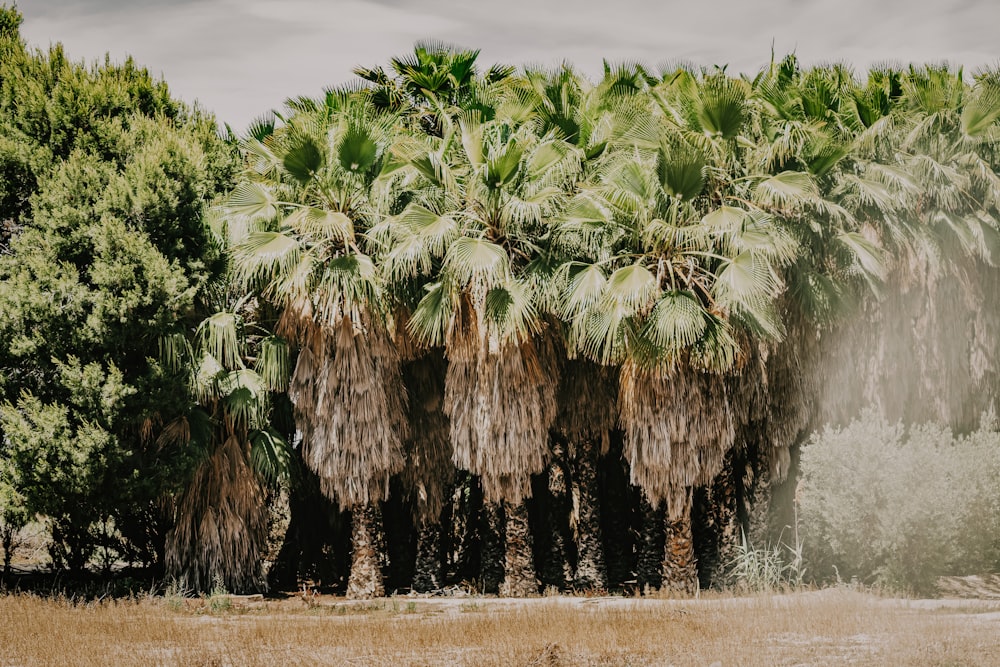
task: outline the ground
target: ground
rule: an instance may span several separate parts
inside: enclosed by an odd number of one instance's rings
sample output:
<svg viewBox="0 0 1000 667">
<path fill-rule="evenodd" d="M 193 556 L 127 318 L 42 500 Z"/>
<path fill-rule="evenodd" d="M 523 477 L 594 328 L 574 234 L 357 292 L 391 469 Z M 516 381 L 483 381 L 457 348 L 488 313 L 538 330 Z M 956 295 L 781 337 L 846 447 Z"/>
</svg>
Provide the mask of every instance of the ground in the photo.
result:
<svg viewBox="0 0 1000 667">
<path fill-rule="evenodd" d="M 267 599 L 227 596 L 194 599 L 155 596 L 81 603 L 16 594 L 0 597 L 0 665 L 409 665 L 527 666 L 582 665 L 818 666 L 851 665 L 992 666 L 1000 664 L 1000 600 L 900 600 L 847 589 L 831 589 L 791 594 L 750 597 L 703 596 L 699 599 L 548 597 L 520 600 L 473 597 L 396 597 L 361 603 L 314 595 Z"/>
</svg>

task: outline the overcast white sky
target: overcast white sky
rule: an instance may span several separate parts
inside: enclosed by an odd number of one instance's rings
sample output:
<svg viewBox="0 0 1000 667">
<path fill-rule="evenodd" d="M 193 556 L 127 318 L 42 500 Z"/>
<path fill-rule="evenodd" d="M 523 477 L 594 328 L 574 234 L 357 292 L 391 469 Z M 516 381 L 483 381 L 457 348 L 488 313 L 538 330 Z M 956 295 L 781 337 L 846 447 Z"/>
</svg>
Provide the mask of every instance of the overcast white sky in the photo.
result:
<svg viewBox="0 0 1000 667">
<path fill-rule="evenodd" d="M 806 64 L 837 60 L 850 62 L 859 70 L 881 61 L 951 61 L 971 69 L 1000 62 L 1000 0 L 696 0 L 683 3 L 669 0 L 503 0 L 489 3 L 469 0 L 19 0 L 19 8 L 25 17 L 21 32 L 32 45 L 43 47 L 61 40 L 72 58 L 93 61 L 107 52 L 116 62 L 128 55 L 167 80 L 174 94 L 190 103 L 196 100 L 237 129 L 292 95 L 319 95 L 324 87 L 350 81 L 354 65 L 385 64 L 391 56 L 407 53 L 418 39 L 435 39 L 482 50 L 480 62 L 556 64 L 566 59 L 592 75 L 600 71 L 602 60 L 638 59 L 651 65 L 683 59 L 698 64 L 728 64 L 731 72 L 755 72 L 769 60 L 772 39 L 778 56 L 794 50 Z"/>
</svg>

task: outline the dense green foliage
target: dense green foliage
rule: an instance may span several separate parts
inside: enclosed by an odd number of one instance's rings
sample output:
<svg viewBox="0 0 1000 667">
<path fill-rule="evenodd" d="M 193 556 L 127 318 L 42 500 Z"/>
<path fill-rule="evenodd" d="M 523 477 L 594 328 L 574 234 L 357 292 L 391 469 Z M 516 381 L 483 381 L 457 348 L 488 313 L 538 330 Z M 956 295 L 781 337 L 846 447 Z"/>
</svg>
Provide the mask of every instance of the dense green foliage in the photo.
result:
<svg viewBox="0 0 1000 667">
<path fill-rule="evenodd" d="M 155 561 L 158 503 L 164 491 L 180 485 L 186 465 L 183 449 L 158 447 L 155 439 L 163 423 L 188 406 L 183 384 L 157 362 L 160 335 L 197 316 L 201 294 L 217 269 L 220 254 L 202 222 L 204 206 L 226 186 L 233 162 L 228 147 L 217 137 L 213 120 L 170 99 L 166 86 L 132 63 L 87 67 L 67 60 L 59 45 L 46 52 L 31 51 L 8 26 L 0 43 L 0 164 L 3 172 L 0 217 L 7 232 L 0 255 L 0 396 L 0 423 L 4 432 L 3 481 L 19 493 L 28 512 L 51 520 L 57 563 L 80 569 L 98 545 L 111 550 L 110 559 Z M 16 12 L 4 9 L 3 21 L 16 24 Z"/>
<path fill-rule="evenodd" d="M 612 584 L 602 560 L 598 504 L 625 511 L 643 544 L 602 544 L 628 553 L 639 583 L 691 591 L 748 531 L 760 538 L 770 491 L 789 471 L 790 454 L 820 422 L 853 416 L 859 403 L 875 402 L 890 419 L 923 412 L 968 431 L 968 414 L 996 400 L 1000 367 L 992 298 L 1000 249 L 1000 76 L 987 70 L 971 78 L 947 66 L 874 69 L 858 80 L 844 65 L 803 69 L 793 55 L 742 78 L 714 69 L 609 66 L 596 83 L 565 67 L 478 70 L 478 53 L 424 44 L 386 68 L 358 68 L 363 85 L 292 100 L 227 143 L 218 137 L 211 118 L 171 100 L 165 86 L 131 63 L 90 68 L 68 62 L 58 46 L 45 53 L 28 50 L 18 36 L 16 11 L 0 11 L 0 425 L 0 496 L 12 525 L 38 514 L 51 522 L 56 563 L 80 569 L 100 544 L 109 559 L 166 561 L 172 575 L 191 587 L 263 588 L 269 503 L 281 485 L 313 512 L 325 500 L 352 514 L 350 593 L 369 596 L 382 591 L 380 511 L 389 508 L 402 541 L 430 540 L 450 529 L 452 543 L 483 545 L 506 536 L 504 592 L 537 593 L 533 558 L 563 559 L 551 585 L 567 586 L 567 572 L 592 556 L 590 588 Z M 915 548 L 905 527 L 888 527 L 866 565 L 831 559 L 847 573 L 924 586 L 935 571 L 994 560 Z M 822 436 L 806 453 L 808 484 L 836 479 L 832 442 L 857 443 L 851 428 Z M 900 329 L 922 342 L 911 393 L 887 391 L 905 351 Z M 830 501 L 829 525 L 815 518 L 816 546 L 846 539 L 845 505 Z M 476 559 L 423 543 L 431 568 Z M 958 346 L 935 313 L 969 322 L 967 338 Z M 927 429 L 900 448 L 923 458 L 933 434 Z M 947 374 L 948 392 L 967 376 L 956 400 L 934 390 L 935 373 Z M 285 541 L 286 553 L 302 550 L 307 528 L 298 524 Z M 570 520 L 570 498 L 590 498 L 586 521 Z M 929 554 L 919 567 L 892 560 L 901 549 Z M 948 505 L 948 512 L 985 512 L 978 497 Z M 811 463 L 831 451 L 827 479 Z M 542 514 L 552 530 L 531 547 Z M 957 468 L 934 472 L 952 484 Z"/>
</svg>

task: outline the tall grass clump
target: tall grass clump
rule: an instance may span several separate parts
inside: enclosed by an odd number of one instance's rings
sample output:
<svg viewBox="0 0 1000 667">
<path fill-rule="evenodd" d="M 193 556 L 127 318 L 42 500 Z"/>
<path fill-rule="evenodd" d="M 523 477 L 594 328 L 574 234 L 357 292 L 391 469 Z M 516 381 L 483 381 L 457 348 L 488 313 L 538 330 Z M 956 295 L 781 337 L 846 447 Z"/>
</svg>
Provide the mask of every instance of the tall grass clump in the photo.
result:
<svg viewBox="0 0 1000 667">
<path fill-rule="evenodd" d="M 728 589 L 738 593 L 773 593 L 799 590 L 804 586 L 807 568 L 803 560 L 803 545 L 797 541 L 792 545 L 780 539 L 777 543 L 760 546 L 751 545 L 744 535 L 729 561 L 723 565 Z"/>
<path fill-rule="evenodd" d="M 842 428 L 828 428 L 816 434 L 801 452 L 802 477 L 797 495 L 805 557 L 813 574 L 821 579 L 856 579 L 860 582 L 918 594 L 932 593 L 939 576 L 975 574 L 1000 570 L 1000 440 L 995 415 L 987 414 L 978 430 L 966 436 L 955 436 L 947 426 L 932 424 L 905 427 L 869 412 Z"/>
</svg>

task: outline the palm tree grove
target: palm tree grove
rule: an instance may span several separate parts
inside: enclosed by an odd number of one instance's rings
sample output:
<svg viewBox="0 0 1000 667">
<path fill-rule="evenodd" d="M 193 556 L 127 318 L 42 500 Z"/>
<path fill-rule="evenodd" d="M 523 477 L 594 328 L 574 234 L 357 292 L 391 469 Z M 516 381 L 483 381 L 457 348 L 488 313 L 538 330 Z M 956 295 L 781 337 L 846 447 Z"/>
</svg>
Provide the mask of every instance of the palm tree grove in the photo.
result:
<svg viewBox="0 0 1000 667">
<path fill-rule="evenodd" d="M 0 536 L 5 588 L 116 581 L 186 594 L 318 591 L 359 600 L 405 594 L 686 596 L 847 582 L 933 596 L 942 576 L 1000 573 L 1000 201 L 1000 68 L 966 71 L 954 65 L 804 66 L 795 55 L 764 57 L 757 75 L 733 74 L 720 67 L 605 62 L 602 77 L 587 76 L 572 68 L 486 64 L 476 51 L 426 41 L 382 65 L 358 66 L 350 83 L 290 99 L 244 128 L 220 127 L 212 113 L 173 98 L 166 84 L 132 60 L 79 63 L 58 44 L 41 50 L 26 44 L 17 8 L 0 8 Z"/>
</svg>

